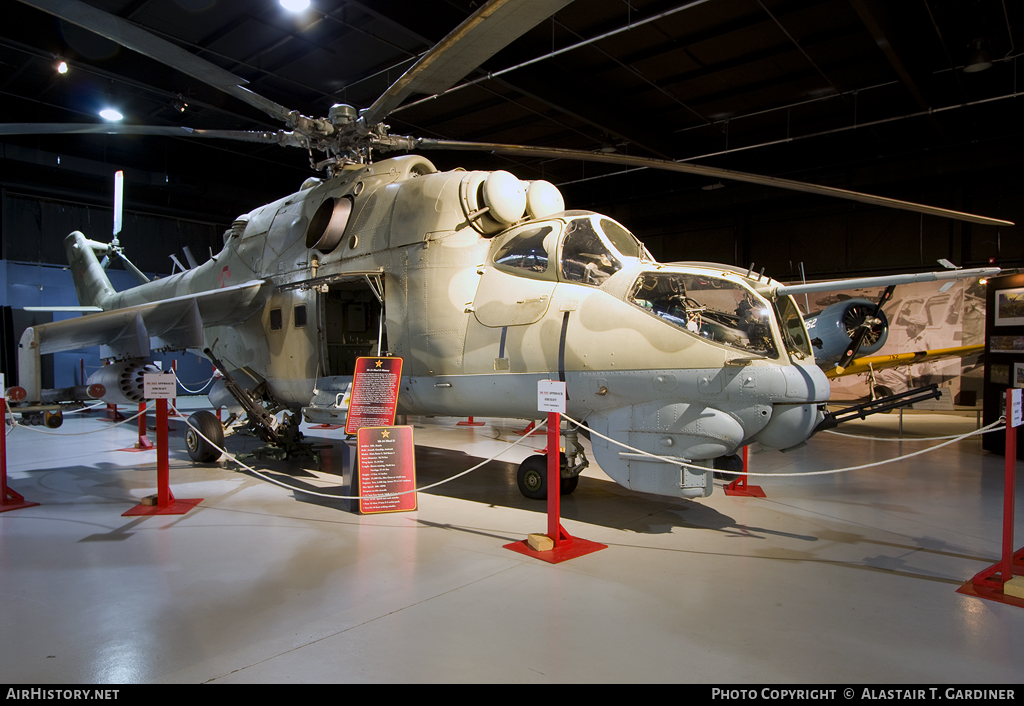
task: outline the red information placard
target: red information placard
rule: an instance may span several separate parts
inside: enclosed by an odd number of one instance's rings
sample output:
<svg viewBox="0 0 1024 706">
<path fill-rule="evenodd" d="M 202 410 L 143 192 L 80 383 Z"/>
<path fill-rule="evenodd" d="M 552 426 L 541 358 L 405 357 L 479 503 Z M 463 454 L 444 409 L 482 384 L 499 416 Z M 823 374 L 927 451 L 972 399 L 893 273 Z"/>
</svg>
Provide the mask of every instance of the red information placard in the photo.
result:
<svg viewBox="0 0 1024 706">
<path fill-rule="evenodd" d="M 346 433 L 351 434 L 363 427 L 384 426 L 394 425 L 401 374 L 402 362 L 401 357 L 361 357 L 356 360 L 352 390 L 346 425 Z"/>
<path fill-rule="evenodd" d="M 415 488 L 415 452 L 412 426 L 388 426 L 384 427 L 365 427 L 358 430 L 357 437 L 359 504 L 360 512 L 365 514 L 408 511 L 417 510 L 416 492 L 412 492 Z M 387 493 L 405 493 L 376 498 L 365 497 Z"/>
</svg>

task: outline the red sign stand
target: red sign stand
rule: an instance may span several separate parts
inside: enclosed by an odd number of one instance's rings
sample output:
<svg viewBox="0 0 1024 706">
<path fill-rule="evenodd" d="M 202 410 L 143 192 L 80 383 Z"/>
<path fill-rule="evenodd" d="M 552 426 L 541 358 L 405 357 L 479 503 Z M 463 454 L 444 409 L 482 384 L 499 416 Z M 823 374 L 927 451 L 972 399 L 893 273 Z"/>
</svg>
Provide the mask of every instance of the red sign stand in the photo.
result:
<svg viewBox="0 0 1024 706">
<path fill-rule="evenodd" d="M 413 437 L 413 426 L 390 426 L 386 427 L 362 427 L 357 432 L 359 513 L 366 514 L 413 511 L 417 509 L 417 495 L 414 491 L 416 486 L 415 459 L 415 447 Z"/>
<path fill-rule="evenodd" d="M 352 391 L 346 423 L 346 434 L 355 434 L 359 428 L 377 426 L 393 426 L 395 420 L 403 360 L 399 357 L 357 357 L 353 378 Z"/>
<path fill-rule="evenodd" d="M 1013 420 L 1013 389 L 1008 389 L 1006 395 L 1006 413 L 1003 532 L 1002 537 L 1002 557 L 1000 561 L 979 573 L 959 588 L 956 592 L 1024 608 L 1024 596 L 1012 595 L 1007 594 L 1005 585 L 1015 576 L 1024 576 L 1024 547 L 1014 552 L 1013 541 L 1016 458 L 1016 427 Z"/>
<path fill-rule="evenodd" d="M 6 399 L 0 395 L 0 512 L 4 512 L 39 505 L 39 503 L 26 501 L 23 496 L 8 487 L 7 482 L 6 449 Z"/>
<path fill-rule="evenodd" d="M 605 549 L 606 545 L 571 536 L 560 524 L 560 473 L 559 434 L 560 414 L 556 412 L 548 412 L 547 429 L 548 448 L 556 451 L 547 454 L 548 464 L 547 495 L 548 537 L 553 543 L 553 548 L 549 550 L 536 550 L 531 547 L 528 540 L 507 544 L 504 548 L 554 564 Z"/>
<path fill-rule="evenodd" d="M 185 514 L 203 501 L 203 498 L 183 499 L 176 499 L 169 488 L 168 424 L 167 399 L 156 399 L 157 425 L 158 484 L 157 501 L 155 505 L 140 504 L 123 513 L 122 516 L 177 515 Z"/>
<path fill-rule="evenodd" d="M 724 491 L 727 496 L 760 497 L 766 497 L 766 495 L 761 487 L 747 484 L 748 459 L 748 446 L 743 446 L 743 468 L 744 474 L 738 476 L 732 481 L 725 486 Z"/>
</svg>

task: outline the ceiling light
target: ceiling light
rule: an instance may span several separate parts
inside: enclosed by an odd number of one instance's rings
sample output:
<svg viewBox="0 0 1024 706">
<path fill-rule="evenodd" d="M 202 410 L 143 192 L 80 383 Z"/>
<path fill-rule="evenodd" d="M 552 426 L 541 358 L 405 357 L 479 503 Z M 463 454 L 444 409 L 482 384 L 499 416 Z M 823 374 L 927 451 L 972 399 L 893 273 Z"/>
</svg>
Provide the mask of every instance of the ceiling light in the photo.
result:
<svg viewBox="0 0 1024 706">
<path fill-rule="evenodd" d="M 279 0 L 281 6 L 285 9 L 291 12 L 300 12 L 308 8 L 310 4 L 310 0 Z"/>
<path fill-rule="evenodd" d="M 66 61 L 60 60 L 56 66 L 56 71 L 60 74 L 66 74 L 68 71 L 68 65 Z"/>
<path fill-rule="evenodd" d="M 123 119 L 123 115 L 118 111 L 112 108 L 105 108 L 99 112 L 99 115 L 106 120 L 111 121 L 119 121 Z"/>
<path fill-rule="evenodd" d="M 962 70 L 966 73 L 973 73 L 983 71 L 992 66 L 991 55 L 987 41 L 981 37 L 972 41 L 969 47 L 967 63 Z"/>
</svg>

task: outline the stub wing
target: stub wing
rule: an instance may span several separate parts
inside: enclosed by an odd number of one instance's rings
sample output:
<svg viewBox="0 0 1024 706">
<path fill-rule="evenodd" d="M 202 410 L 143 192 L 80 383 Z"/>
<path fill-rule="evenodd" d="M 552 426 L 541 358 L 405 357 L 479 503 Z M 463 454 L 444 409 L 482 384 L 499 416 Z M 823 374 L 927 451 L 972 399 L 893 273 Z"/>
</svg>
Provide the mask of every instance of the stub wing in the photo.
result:
<svg viewBox="0 0 1024 706">
<path fill-rule="evenodd" d="M 907 365 L 911 365 L 938 360 L 956 358 L 966 358 L 983 354 L 985 348 L 984 344 L 884 355 L 862 357 L 854 360 L 841 372 L 834 368 L 825 371 L 829 379 L 872 371 L 876 371 Z"/>
<path fill-rule="evenodd" d="M 25 330 L 19 345 L 19 379 L 29 394 L 29 399 L 36 399 L 39 391 L 39 356 L 101 345 L 108 347 L 108 354 L 120 358 L 145 358 L 154 349 L 203 348 L 203 328 L 216 325 L 227 326 L 243 322 L 261 307 L 271 285 L 260 280 L 253 280 L 242 284 L 106 311 L 40 325 Z"/>
</svg>

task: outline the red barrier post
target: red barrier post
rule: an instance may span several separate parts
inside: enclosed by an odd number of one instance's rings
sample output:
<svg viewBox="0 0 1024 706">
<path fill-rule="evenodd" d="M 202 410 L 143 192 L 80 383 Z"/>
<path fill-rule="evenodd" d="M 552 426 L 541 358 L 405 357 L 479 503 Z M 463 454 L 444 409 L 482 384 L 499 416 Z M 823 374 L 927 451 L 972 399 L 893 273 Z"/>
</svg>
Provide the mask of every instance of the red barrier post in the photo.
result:
<svg viewBox="0 0 1024 706">
<path fill-rule="evenodd" d="M 1016 427 L 1021 424 L 1022 416 L 1021 403 L 1024 396 L 1020 389 L 1009 388 L 1006 393 L 1005 408 L 1005 451 L 1002 544 L 1000 561 L 979 573 L 959 588 L 957 592 L 1024 608 L 1024 553 L 1024 547 L 1014 553 L 1013 546 L 1015 480 L 1017 460 L 1016 455 L 1017 444 Z"/>
<path fill-rule="evenodd" d="M 4 512 L 39 505 L 39 503 L 26 501 L 23 496 L 8 487 L 7 482 L 6 443 L 6 398 L 0 396 L 0 512 Z"/>
</svg>

